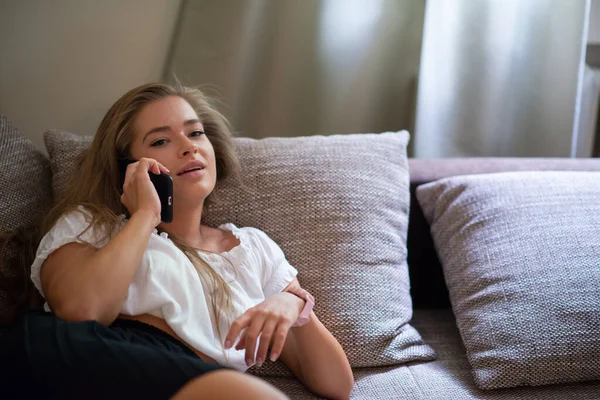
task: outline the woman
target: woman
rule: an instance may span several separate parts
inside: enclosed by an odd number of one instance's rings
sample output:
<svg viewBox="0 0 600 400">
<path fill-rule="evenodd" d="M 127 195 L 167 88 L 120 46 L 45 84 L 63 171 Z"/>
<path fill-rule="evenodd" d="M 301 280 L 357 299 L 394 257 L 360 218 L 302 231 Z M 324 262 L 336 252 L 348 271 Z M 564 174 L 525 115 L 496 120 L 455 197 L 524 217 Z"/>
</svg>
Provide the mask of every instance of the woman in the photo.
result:
<svg viewBox="0 0 600 400">
<path fill-rule="evenodd" d="M 17 370 L 30 374 L 38 390 L 64 395 L 151 398 L 283 398 L 283 394 L 261 380 L 239 372 L 262 363 L 280 358 L 307 388 L 323 397 L 348 398 L 353 386 L 351 369 L 342 348 L 311 310 L 313 298 L 299 286 L 295 269 L 286 260 L 280 248 L 261 230 L 227 224 L 214 229 L 201 223 L 216 184 L 229 176 L 238 177 L 238 162 L 232 148 L 231 135 L 224 117 L 211 107 L 199 89 L 149 84 L 130 90 L 111 107 L 101 123 L 90 148 L 82 154 L 67 189 L 46 218 L 41 241 L 31 269 L 31 279 L 45 300 L 44 311 L 30 311 L 21 316 L 10 337 L 18 342 L 14 349 L 26 349 Z M 169 223 L 161 222 L 160 200 L 148 173 L 170 174 L 173 179 L 173 220 Z M 118 159 L 136 160 L 127 167 L 124 184 L 119 177 Z"/>
</svg>

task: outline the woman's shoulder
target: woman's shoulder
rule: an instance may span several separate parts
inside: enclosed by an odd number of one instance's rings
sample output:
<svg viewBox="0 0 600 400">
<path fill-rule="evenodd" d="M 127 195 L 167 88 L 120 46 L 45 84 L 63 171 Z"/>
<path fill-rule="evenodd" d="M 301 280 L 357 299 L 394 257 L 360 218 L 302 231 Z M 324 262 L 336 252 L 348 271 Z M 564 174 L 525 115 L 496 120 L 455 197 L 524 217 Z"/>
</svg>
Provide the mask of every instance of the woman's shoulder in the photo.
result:
<svg viewBox="0 0 600 400">
<path fill-rule="evenodd" d="M 68 209 L 59 217 L 50 230 L 48 234 L 52 236 L 82 236 L 88 241 L 98 244 L 106 239 L 107 225 L 95 224 L 95 216 L 92 210 L 83 205 L 77 205 Z M 125 220 L 125 214 L 118 217 L 115 228 L 118 232 Z"/>
<path fill-rule="evenodd" d="M 95 214 L 98 214 L 100 212 L 94 212 L 90 207 L 80 204 L 70 207 L 63 212 L 57 222 L 61 222 L 68 221 L 76 223 L 88 225 L 94 222 Z M 127 218 L 123 213 L 116 218 L 122 222 Z"/>
<path fill-rule="evenodd" d="M 64 210 L 56 220 L 49 231 L 53 232 L 69 230 L 79 230 L 82 228 L 88 227 L 93 221 L 93 215 L 87 207 L 81 205 L 77 205 Z"/>
<path fill-rule="evenodd" d="M 81 205 L 75 205 L 70 207 L 64 211 L 59 219 L 59 221 L 63 220 L 76 222 L 87 226 L 98 221 L 107 221 L 112 220 L 116 217 L 117 222 L 126 222 L 126 217 L 124 214 L 120 215 L 116 215 L 112 212 L 99 206 L 97 207 L 91 207 L 79 204 Z"/>
</svg>

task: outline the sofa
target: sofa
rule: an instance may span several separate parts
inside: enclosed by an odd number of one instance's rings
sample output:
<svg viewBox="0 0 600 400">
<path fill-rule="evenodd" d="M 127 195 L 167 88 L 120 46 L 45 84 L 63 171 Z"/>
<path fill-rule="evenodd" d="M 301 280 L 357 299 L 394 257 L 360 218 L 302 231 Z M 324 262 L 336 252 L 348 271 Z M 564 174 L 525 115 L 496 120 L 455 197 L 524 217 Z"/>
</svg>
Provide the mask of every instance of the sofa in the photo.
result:
<svg viewBox="0 0 600 400">
<path fill-rule="evenodd" d="M 387 367 L 354 369 L 355 385 L 351 399 L 494 399 L 574 399 L 600 399 L 600 381 L 490 390 L 481 390 L 476 386 L 451 306 L 442 268 L 431 236 L 430 229 L 415 195 L 418 186 L 452 176 L 472 174 L 484 174 L 511 171 L 577 170 L 586 171 L 600 171 L 600 159 L 536 158 L 446 158 L 442 159 L 409 159 L 411 202 L 410 218 L 408 234 L 408 264 L 410 273 L 411 293 L 414 309 L 412 323 L 422 335 L 424 340 L 435 349 L 438 358 L 434 361 Z M 294 379 L 269 377 L 269 381 L 296 399 L 316 399 Z"/>
<path fill-rule="evenodd" d="M 354 371 L 355 385 L 351 399 L 600 399 L 600 381 L 592 379 L 575 379 L 583 381 L 528 386 L 527 382 L 503 389 L 481 389 L 481 382 L 475 380 L 469 351 L 465 346 L 466 330 L 461 334 L 453 308 L 460 298 L 449 296 L 448 277 L 439 255 L 441 244 L 435 242 L 429 220 L 420 204 L 425 196 L 417 197 L 418 187 L 452 177 L 482 175 L 514 171 L 600 171 L 600 159 L 523 158 L 472 158 L 414 159 L 406 157 L 407 133 L 398 141 L 400 147 L 392 148 L 388 139 L 397 140 L 395 135 L 371 137 L 355 135 L 356 141 L 344 148 L 347 138 L 337 137 L 327 158 L 319 159 L 319 149 L 331 145 L 327 138 L 296 138 L 279 142 L 238 138 L 237 143 L 246 160 L 241 164 L 251 173 L 255 167 L 260 180 L 248 181 L 248 196 L 261 200 L 260 209 L 232 208 L 226 203 L 231 195 L 225 188 L 220 192 L 221 204 L 210 217 L 209 222 L 216 224 L 223 218 L 261 227 L 280 243 L 298 269 L 301 283 L 307 282 L 317 301 L 316 312 L 324 314 L 322 320 L 347 350 Z M 286 234 L 299 227 L 287 224 L 269 225 L 273 217 L 268 211 L 277 207 L 281 199 L 269 196 L 271 178 L 281 181 L 274 166 L 248 159 L 250 150 L 260 147 L 262 156 L 275 157 L 274 147 L 285 162 L 289 162 L 292 153 L 302 153 L 312 141 L 318 141 L 307 154 L 299 154 L 304 163 L 303 168 L 335 168 L 335 154 L 345 157 L 360 157 L 366 170 L 379 161 L 397 157 L 403 161 L 398 168 L 407 170 L 406 180 L 397 182 L 398 191 L 405 191 L 393 204 L 403 201 L 410 205 L 399 210 L 406 214 L 406 224 L 397 225 L 402 232 L 396 237 L 406 246 L 393 254 L 407 273 L 394 269 L 398 283 L 377 281 L 370 291 L 391 283 L 392 290 L 385 296 L 359 293 L 373 308 L 395 300 L 395 287 L 410 294 L 409 310 L 392 330 L 390 335 L 373 347 L 374 336 L 369 336 L 370 330 L 355 326 L 363 320 L 375 325 L 389 315 L 352 302 L 362 281 L 350 280 L 347 286 L 328 283 L 325 289 L 317 284 L 333 278 L 327 273 L 337 267 L 328 265 L 315 278 L 301 261 L 309 255 L 293 253 L 292 246 L 297 246 L 297 237 L 288 240 Z M 27 228 L 36 224 L 51 204 L 64 182 L 77 154 L 91 142 L 91 138 L 58 131 L 47 131 L 45 138 L 48 156 L 36 149 L 5 116 L 0 121 L 0 181 L 2 185 L 0 221 L 2 231 Z M 250 368 L 249 373 L 256 374 L 280 389 L 294 399 L 317 399 L 280 362 L 261 368 Z M 388 176 L 383 167 L 377 166 L 359 179 L 348 180 L 350 187 L 359 181 L 366 191 L 358 203 L 374 202 L 378 199 L 370 196 L 373 188 L 387 194 L 394 186 L 385 185 L 369 186 L 370 182 Z M 324 235 L 323 231 L 343 220 L 347 208 L 351 216 L 357 210 L 378 213 L 383 205 L 352 208 L 353 196 L 334 199 L 334 206 L 342 210 L 337 221 L 320 220 L 314 236 Z M 348 223 L 359 224 L 358 235 L 378 236 L 364 227 L 375 213 L 367 218 Z M 292 196 L 304 208 L 306 201 L 302 196 L 314 196 L 310 190 L 306 195 L 296 191 Z M 281 218 L 299 218 L 296 212 L 283 208 Z M 393 353 L 399 347 L 412 349 L 407 356 Z M 346 279 L 341 265 L 333 280 Z M 340 252 L 354 251 L 352 247 L 337 243 Z M 344 314 L 344 304 L 362 316 Z M 401 341 L 394 340 L 407 323 Z M 352 294 L 345 297 L 334 297 L 345 290 Z M 5 294 L 0 293 L 0 303 L 9 301 Z M 326 179 L 313 172 L 311 180 Z M 291 184 L 286 180 L 278 190 L 283 190 Z M 376 357 L 379 349 L 387 355 L 382 358 Z M 331 304 L 342 301 L 341 307 L 331 308 Z M 363 140 L 374 142 L 371 150 Z M 600 371 L 591 371 L 589 376 L 597 376 Z M 334 182 L 346 182 L 337 175 Z M 3 277 L 11 276 L 11 272 L 3 271 Z M 302 187 L 309 187 L 304 176 Z M 10 248 L 2 257 L 10 257 Z M 372 158 L 361 158 L 361 152 Z M 352 336 L 343 336 L 356 329 Z M 389 155 L 381 155 L 391 148 Z"/>
</svg>

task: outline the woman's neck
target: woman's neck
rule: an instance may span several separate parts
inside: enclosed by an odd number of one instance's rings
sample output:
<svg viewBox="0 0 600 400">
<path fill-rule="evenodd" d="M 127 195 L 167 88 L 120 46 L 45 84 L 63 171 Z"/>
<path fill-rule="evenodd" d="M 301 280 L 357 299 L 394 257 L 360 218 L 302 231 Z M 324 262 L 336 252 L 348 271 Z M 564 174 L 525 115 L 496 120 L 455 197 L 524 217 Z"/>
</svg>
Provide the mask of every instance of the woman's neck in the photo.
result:
<svg viewBox="0 0 600 400">
<path fill-rule="evenodd" d="M 207 236 L 201 226 L 202 214 L 202 204 L 193 208 L 173 207 L 173 219 L 171 223 L 160 222 L 159 228 L 187 243 L 195 247 L 203 246 L 201 245 L 206 242 Z"/>
</svg>

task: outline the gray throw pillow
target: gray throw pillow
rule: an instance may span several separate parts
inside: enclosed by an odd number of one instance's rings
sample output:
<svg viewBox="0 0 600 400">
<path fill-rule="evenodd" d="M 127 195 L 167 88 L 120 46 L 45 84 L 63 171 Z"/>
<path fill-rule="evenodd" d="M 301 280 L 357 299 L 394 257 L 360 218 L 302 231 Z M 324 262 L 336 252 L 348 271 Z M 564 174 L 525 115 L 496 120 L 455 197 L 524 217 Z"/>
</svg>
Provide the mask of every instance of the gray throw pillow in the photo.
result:
<svg viewBox="0 0 600 400">
<path fill-rule="evenodd" d="M 215 193 L 217 201 L 210 207 L 203 222 L 214 227 L 229 221 L 239 226 L 252 226 L 263 230 L 280 245 L 290 263 L 298 269 L 300 283 L 316 297 L 315 311 L 322 322 L 341 343 L 353 367 L 389 365 L 412 361 L 432 360 L 436 355 L 409 323 L 412 313 L 406 257 L 406 243 L 409 203 L 409 179 L 406 149 L 410 134 L 404 131 L 395 133 L 342 135 L 260 139 L 235 138 L 234 142 L 242 167 L 242 179 L 245 189 L 230 180 L 223 182 Z M 57 192 L 64 188 L 65 179 L 72 172 L 74 156 L 91 143 L 91 136 L 84 140 L 66 132 L 50 131 L 45 137 L 55 176 L 54 187 Z M 263 375 L 288 375 L 289 371 L 279 362 L 265 364 L 259 369 L 253 368 L 251 372 Z"/>
<path fill-rule="evenodd" d="M 51 176 L 49 161 L 34 145 L 31 141 L 23 136 L 7 117 L 0 115 L 0 234 L 18 231 L 26 232 L 39 225 L 40 221 L 52 205 Z M 7 260 L 24 250 L 18 246 L 25 246 L 27 243 L 12 243 L 0 257 Z M 0 290 L 0 314 L 2 314 L 7 306 L 8 299 L 7 292 Z M 2 271 L 2 276 L 6 279 L 15 278 L 20 271 Z"/>
<path fill-rule="evenodd" d="M 315 310 L 320 320 L 343 346 L 352 367 L 368 367 L 434 359 L 435 354 L 410 324 L 412 308 L 406 259 L 407 255 L 406 242 L 410 196 L 408 166 L 406 150 L 410 135 L 405 131 L 395 133 L 342 135 L 255 139 L 237 138 L 235 144 L 241 159 L 244 183 L 250 190 L 243 190 L 233 182 L 225 182 L 216 193 L 219 200 L 209 210 L 205 221 L 212 226 L 229 221 L 239 226 L 252 226 L 262 229 L 281 246 L 289 262 L 299 270 L 299 281 L 316 299 Z M 262 368 L 263 375 L 269 372 L 268 362 Z"/>
<path fill-rule="evenodd" d="M 453 309 L 474 375 L 477 386 L 487 389 L 584 381 L 600 378 L 600 172 L 586 172 L 536 171 L 457 176 L 422 185 L 417 188 L 417 197 L 431 228 L 432 235 L 443 269 Z"/>
<path fill-rule="evenodd" d="M 93 136 L 81 136 L 69 132 L 57 130 L 49 130 L 44 133 L 44 141 L 46 149 L 49 155 L 52 174 L 52 190 L 54 198 L 58 198 L 66 188 L 66 185 L 70 175 L 75 168 L 76 158 L 82 151 L 90 146 L 93 140 Z"/>
</svg>

